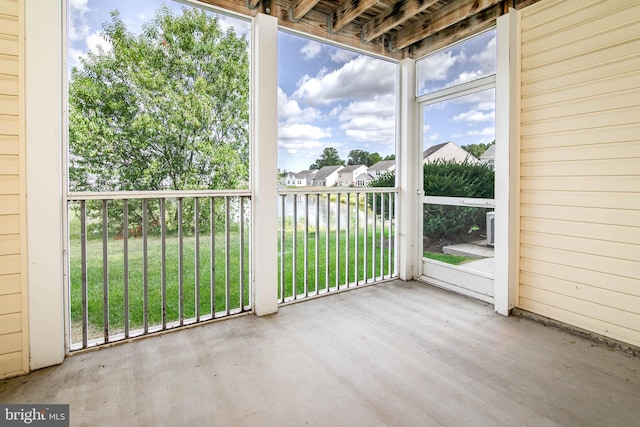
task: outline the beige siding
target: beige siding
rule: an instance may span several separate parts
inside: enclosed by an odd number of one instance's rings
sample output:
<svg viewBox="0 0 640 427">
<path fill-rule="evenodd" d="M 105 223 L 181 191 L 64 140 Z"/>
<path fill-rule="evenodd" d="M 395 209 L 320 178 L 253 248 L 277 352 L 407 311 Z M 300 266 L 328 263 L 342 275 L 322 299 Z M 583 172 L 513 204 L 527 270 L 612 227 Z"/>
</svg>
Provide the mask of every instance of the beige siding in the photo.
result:
<svg viewBox="0 0 640 427">
<path fill-rule="evenodd" d="M 25 244 L 24 144 L 23 83 L 22 79 L 23 73 L 22 18 L 23 2 L 16 0 L 0 0 L 0 378 L 16 375 L 28 371 L 27 312 L 24 250 Z"/>
<path fill-rule="evenodd" d="M 634 345 L 640 345 L 640 5 L 637 0 L 544 0 L 522 11 L 521 58 L 521 177 L 520 270 L 519 307 Z"/>
</svg>

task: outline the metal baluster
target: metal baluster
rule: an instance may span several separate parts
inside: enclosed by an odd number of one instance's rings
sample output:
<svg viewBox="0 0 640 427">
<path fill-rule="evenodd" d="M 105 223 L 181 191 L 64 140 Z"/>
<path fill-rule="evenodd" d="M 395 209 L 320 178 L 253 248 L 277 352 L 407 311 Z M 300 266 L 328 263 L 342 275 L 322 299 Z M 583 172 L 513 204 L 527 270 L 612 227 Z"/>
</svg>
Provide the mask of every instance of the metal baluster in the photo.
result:
<svg viewBox="0 0 640 427">
<path fill-rule="evenodd" d="M 336 259 L 336 289 L 340 289 L 340 193 L 338 193 L 336 199 Z"/>
<path fill-rule="evenodd" d="M 304 296 L 308 298 L 308 254 L 309 224 L 309 194 L 305 194 L 305 218 L 304 241 L 304 269 L 303 273 L 304 281 Z"/>
<path fill-rule="evenodd" d="M 292 253 L 293 251 L 292 258 L 292 295 L 294 300 L 297 299 L 297 194 L 293 194 L 293 220 Z"/>
<path fill-rule="evenodd" d="M 230 315 L 230 197 L 225 195 L 225 309 L 226 315 Z"/>
<path fill-rule="evenodd" d="M 392 222 L 393 214 L 393 201 L 392 199 L 393 193 L 388 193 L 389 201 L 389 215 L 388 238 L 388 244 L 387 259 L 388 263 L 387 268 L 387 273 L 388 277 L 391 277 L 392 269 L 392 252 L 391 247 L 392 249 L 393 227 L 393 220 Z"/>
<path fill-rule="evenodd" d="M 128 235 L 128 199 L 123 199 L 123 225 L 122 229 L 123 237 L 123 265 L 124 307 L 124 337 L 129 339 L 129 258 Z"/>
<path fill-rule="evenodd" d="M 166 235 L 167 231 L 166 224 L 166 213 L 165 198 L 159 199 L 160 207 L 161 242 L 161 276 L 162 320 L 162 330 L 166 329 L 167 321 L 167 297 L 166 293 L 167 289 L 166 276 L 167 267 L 166 256 Z"/>
<path fill-rule="evenodd" d="M 281 219 L 280 242 L 280 301 L 284 303 L 285 297 L 285 222 L 286 218 L 285 211 L 285 202 L 286 196 L 281 194 Z"/>
<path fill-rule="evenodd" d="M 377 193 L 372 193 L 373 201 L 373 213 L 372 242 L 371 241 L 372 251 L 371 268 L 372 280 L 375 281 L 376 279 L 376 240 L 377 206 Z"/>
<path fill-rule="evenodd" d="M 350 193 L 347 192 L 346 195 L 346 237 L 345 241 L 346 245 L 345 250 L 345 285 L 349 288 L 349 276 L 350 260 L 349 255 L 350 255 L 349 251 L 350 239 Z"/>
<path fill-rule="evenodd" d="M 194 252 L 194 264 L 195 276 L 194 280 L 195 292 L 195 312 L 196 322 L 200 322 L 200 241 L 199 224 L 200 220 L 199 203 L 199 199 L 194 196 L 194 235 L 195 243 Z"/>
<path fill-rule="evenodd" d="M 330 279 L 329 275 L 330 253 L 330 196 L 331 195 L 327 194 L 327 210 L 326 208 L 327 218 L 325 236 L 325 289 L 327 293 L 329 290 L 329 285 Z"/>
<path fill-rule="evenodd" d="M 239 301 L 240 305 L 240 312 L 244 311 L 244 236 L 244 197 L 239 197 L 240 201 L 240 261 L 239 265 L 240 291 Z"/>
<path fill-rule="evenodd" d="M 368 281 L 368 243 L 369 213 L 368 215 L 369 210 L 368 206 L 369 194 L 365 192 L 364 197 L 364 204 L 365 216 L 364 220 L 365 224 L 364 228 L 363 245 L 364 256 L 363 259 L 363 277 L 365 285 Z"/>
<path fill-rule="evenodd" d="M 82 347 L 87 349 L 88 343 L 88 287 L 87 264 L 87 240 L 86 217 L 86 200 L 80 200 L 80 216 L 81 238 L 81 253 L 82 285 Z"/>
<path fill-rule="evenodd" d="M 183 262 L 184 250 L 182 214 L 183 214 L 183 198 L 177 198 L 178 208 L 178 271 L 179 299 L 178 303 L 179 307 L 179 324 L 181 327 L 184 323 L 184 266 Z"/>
<path fill-rule="evenodd" d="M 355 196 L 355 212 L 356 216 L 355 218 L 356 222 L 355 227 L 355 263 L 354 267 L 355 281 L 356 286 L 359 285 L 359 232 L 360 222 L 359 218 L 360 214 L 359 207 L 360 197 L 360 193 L 356 191 Z"/>
<path fill-rule="evenodd" d="M 215 274 L 216 274 L 215 267 L 215 213 L 214 208 L 215 202 L 215 198 L 211 197 L 209 200 L 210 239 L 210 307 L 210 311 L 212 319 L 215 318 L 215 283 L 216 279 Z"/>
<path fill-rule="evenodd" d="M 319 291 L 319 244 L 320 212 L 319 208 L 320 200 L 320 195 L 316 193 L 316 209 L 315 216 L 316 220 L 315 229 L 315 275 L 314 287 L 315 291 L 314 293 L 317 295 Z"/>
<path fill-rule="evenodd" d="M 381 204 L 380 208 L 381 216 L 381 222 L 380 251 L 380 278 L 384 277 L 384 244 L 385 222 L 385 194 L 380 192 L 380 200 Z"/>
<path fill-rule="evenodd" d="M 147 199 L 142 199 L 142 224 L 143 252 L 143 322 L 144 334 L 148 333 L 148 288 L 148 251 L 147 228 Z"/>
<path fill-rule="evenodd" d="M 109 300 L 108 255 L 108 200 L 102 200 L 102 231 L 103 249 L 102 247 L 103 255 L 103 324 L 104 332 L 104 342 L 109 343 Z"/>
</svg>

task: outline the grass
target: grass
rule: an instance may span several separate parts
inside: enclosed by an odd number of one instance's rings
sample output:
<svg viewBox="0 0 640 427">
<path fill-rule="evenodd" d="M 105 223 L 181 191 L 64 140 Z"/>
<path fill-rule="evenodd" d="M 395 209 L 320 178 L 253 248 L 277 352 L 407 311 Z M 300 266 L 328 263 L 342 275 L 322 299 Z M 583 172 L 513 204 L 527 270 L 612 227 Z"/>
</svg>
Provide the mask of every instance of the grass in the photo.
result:
<svg viewBox="0 0 640 427">
<path fill-rule="evenodd" d="M 452 255 L 441 253 L 424 251 L 423 255 L 424 257 L 430 259 L 450 264 L 455 265 L 460 265 L 471 261 L 478 260 L 475 258 L 462 256 Z"/>
<path fill-rule="evenodd" d="M 183 276 L 182 300 L 179 287 L 180 261 L 178 236 L 166 236 L 166 321 L 171 322 L 180 319 L 180 300 L 184 318 L 194 318 L 198 309 L 200 316 L 211 314 L 211 248 L 209 235 L 200 236 L 198 275 L 195 270 L 195 236 L 183 236 L 182 272 Z M 349 262 L 347 266 L 347 235 L 344 228 L 338 237 L 332 227 L 328 240 L 324 229 L 309 231 L 306 264 L 308 268 L 307 289 L 311 294 L 315 290 L 316 278 L 320 289 L 354 281 L 356 274 L 355 254 L 356 250 L 355 227 L 351 226 L 349 234 Z M 213 312 L 240 309 L 240 277 L 242 273 L 243 281 L 243 305 L 248 305 L 250 296 L 249 281 L 249 232 L 245 230 L 242 272 L 240 268 L 240 234 L 236 227 L 229 232 L 228 252 L 229 256 L 228 274 L 224 232 L 215 234 L 213 272 L 214 284 Z M 100 336 L 104 326 L 103 314 L 104 294 L 103 243 L 101 232 L 88 234 L 87 247 L 87 299 L 89 330 L 95 332 L 91 337 Z M 123 238 L 110 234 L 107 240 L 109 329 L 112 334 L 124 331 L 125 317 L 125 280 Z M 358 229 L 358 280 L 365 280 L 364 261 L 367 257 L 367 278 L 389 274 L 389 259 L 393 270 L 394 255 L 392 246 L 390 254 L 388 248 L 388 221 L 383 236 L 378 226 L 375 235 L 369 226 L 365 252 L 364 227 Z M 128 240 L 128 288 L 129 294 L 128 313 L 130 330 L 144 326 L 144 303 L 143 238 L 131 236 Z M 147 237 L 147 306 L 148 326 L 162 324 L 162 239 L 155 234 Z M 82 274 L 79 220 L 72 215 L 70 222 L 70 303 L 73 337 L 75 343 L 81 339 L 82 305 Z M 293 259 L 293 224 L 286 223 L 284 249 L 278 239 L 278 251 L 284 255 L 284 297 L 292 297 L 294 285 L 299 296 L 305 292 L 304 266 L 305 262 L 304 231 L 298 226 L 296 231 L 297 243 L 296 248 L 295 281 Z M 315 255 L 317 244 L 319 253 L 317 271 Z M 384 254 L 380 254 L 381 238 L 384 245 Z M 199 305 L 196 301 L 196 289 L 199 295 Z M 227 293 L 226 280 L 231 284 Z M 329 256 L 325 255 L 328 244 Z M 196 275 L 200 282 L 196 286 Z"/>
</svg>

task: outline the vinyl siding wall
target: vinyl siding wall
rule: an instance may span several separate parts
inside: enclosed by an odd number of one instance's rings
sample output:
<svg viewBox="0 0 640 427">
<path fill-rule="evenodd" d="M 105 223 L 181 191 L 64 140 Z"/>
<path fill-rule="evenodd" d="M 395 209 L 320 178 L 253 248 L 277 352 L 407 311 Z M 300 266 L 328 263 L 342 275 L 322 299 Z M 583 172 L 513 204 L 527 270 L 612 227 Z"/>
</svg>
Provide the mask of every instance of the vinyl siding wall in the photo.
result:
<svg viewBox="0 0 640 427">
<path fill-rule="evenodd" d="M 24 156 L 24 122 L 23 105 L 24 94 L 22 78 L 23 62 L 23 5 L 22 0 L 0 0 L 0 378 L 21 374 L 28 371 L 28 344 L 27 329 L 25 263 L 23 257 L 25 245 Z"/>
<path fill-rule="evenodd" d="M 520 270 L 519 307 L 594 332 L 638 346 L 640 341 L 640 4 L 637 0 L 545 0 L 521 11 L 521 109 Z"/>
</svg>

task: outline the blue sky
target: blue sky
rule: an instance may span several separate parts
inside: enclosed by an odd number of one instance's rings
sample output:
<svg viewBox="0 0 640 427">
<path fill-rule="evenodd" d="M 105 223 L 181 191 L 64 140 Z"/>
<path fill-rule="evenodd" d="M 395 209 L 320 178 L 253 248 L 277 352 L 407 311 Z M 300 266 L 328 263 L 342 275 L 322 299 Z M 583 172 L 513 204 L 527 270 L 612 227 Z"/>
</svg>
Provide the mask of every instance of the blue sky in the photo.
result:
<svg viewBox="0 0 640 427">
<path fill-rule="evenodd" d="M 335 147 L 346 162 L 349 150 L 360 149 L 386 156 L 395 152 L 395 93 L 397 73 L 396 66 L 392 62 L 364 55 L 281 31 L 278 38 L 279 66 L 278 86 L 279 134 L 279 151 L 278 166 L 281 170 L 296 171 L 308 168 L 321 154 L 325 147 Z M 69 67 L 79 65 L 79 57 L 99 47 L 108 50 L 110 45 L 100 35 L 102 23 L 110 19 L 110 13 L 115 7 L 120 11 L 122 19 L 131 31 L 139 31 L 143 23 L 151 19 L 161 3 L 179 11 L 184 5 L 177 2 L 157 0 L 69 0 Z M 459 145 L 493 141 L 495 108 L 494 109 L 493 91 L 425 108 L 424 147 L 452 140 Z M 421 93 L 477 78 L 494 72 L 495 38 L 494 33 L 488 33 L 464 44 L 438 53 L 420 63 L 419 69 Z M 234 28 L 237 33 L 249 33 L 250 26 L 248 21 L 220 15 L 221 25 Z"/>
</svg>

